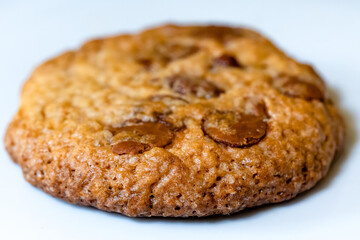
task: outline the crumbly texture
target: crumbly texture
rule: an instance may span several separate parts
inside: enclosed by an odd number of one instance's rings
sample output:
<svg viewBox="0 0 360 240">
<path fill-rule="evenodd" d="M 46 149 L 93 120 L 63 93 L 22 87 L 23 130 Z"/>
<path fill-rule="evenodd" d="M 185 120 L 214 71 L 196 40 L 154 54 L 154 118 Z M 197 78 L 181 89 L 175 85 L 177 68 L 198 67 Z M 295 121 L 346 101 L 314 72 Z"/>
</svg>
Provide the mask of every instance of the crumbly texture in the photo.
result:
<svg viewBox="0 0 360 240">
<path fill-rule="evenodd" d="M 13 160 L 21 166 L 26 180 L 48 193 L 71 203 L 91 206 L 107 211 L 117 212 L 130 216 L 160 216 L 183 217 L 233 213 L 246 208 L 285 201 L 314 186 L 327 172 L 332 161 L 343 143 L 344 129 L 341 117 L 329 98 L 325 84 L 311 66 L 299 63 L 287 56 L 261 35 L 248 29 L 219 26 L 184 26 L 166 25 L 134 35 L 123 35 L 86 42 L 79 50 L 65 53 L 39 66 L 24 85 L 19 110 L 9 125 L 5 138 L 6 148 Z"/>
</svg>

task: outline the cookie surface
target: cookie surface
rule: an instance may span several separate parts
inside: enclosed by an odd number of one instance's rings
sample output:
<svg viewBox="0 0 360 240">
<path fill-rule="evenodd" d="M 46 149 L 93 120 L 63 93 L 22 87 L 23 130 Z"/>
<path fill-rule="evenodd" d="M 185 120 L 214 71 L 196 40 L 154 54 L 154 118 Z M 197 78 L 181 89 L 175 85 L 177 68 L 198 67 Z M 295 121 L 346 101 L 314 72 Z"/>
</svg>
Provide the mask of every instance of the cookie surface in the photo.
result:
<svg viewBox="0 0 360 240">
<path fill-rule="evenodd" d="M 117 212 L 130 216 L 204 216 L 216 214 L 229 214 L 250 207 L 285 201 L 314 186 L 327 172 L 344 139 L 344 126 L 340 115 L 328 96 L 325 84 L 311 66 L 299 63 L 288 57 L 264 37 L 248 29 L 219 26 L 184 26 L 166 25 L 134 35 L 125 35 L 90 41 L 76 51 L 65 53 L 39 66 L 23 86 L 19 110 L 8 127 L 5 138 L 5 146 L 13 160 L 21 166 L 26 180 L 48 193 L 71 203 L 92 206 L 103 210 Z"/>
</svg>

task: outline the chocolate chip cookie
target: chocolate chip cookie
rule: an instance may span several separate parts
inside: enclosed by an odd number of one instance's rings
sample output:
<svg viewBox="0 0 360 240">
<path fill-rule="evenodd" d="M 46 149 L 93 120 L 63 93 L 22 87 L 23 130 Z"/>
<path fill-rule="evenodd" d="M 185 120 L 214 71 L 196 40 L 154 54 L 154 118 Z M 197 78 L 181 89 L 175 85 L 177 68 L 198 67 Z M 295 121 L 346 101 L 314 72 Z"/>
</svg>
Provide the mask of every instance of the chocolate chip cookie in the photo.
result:
<svg viewBox="0 0 360 240">
<path fill-rule="evenodd" d="M 133 35 L 123 35 L 90 41 L 84 44 L 79 50 L 67 52 L 39 66 L 24 85 L 19 109 L 9 126 L 5 138 L 6 148 L 13 160 L 21 166 L 26 180 L 48 193 L 71 203 L 91 206 L 107 211 L 117 212 L 130 216 L 160 216 L 183 217 L 233 213 L 249 207 L 285 201 L 312 187 L 325 176 L 334 157 L 341 148 L 344 137 L 344 125 L 338 111 L 330 99 L 324 82 L 311 66 L 299 63 L 287 56 L 264 37 L 252 30 L 223 26 L 184 26 L 166 25 Z"/>
</svg>

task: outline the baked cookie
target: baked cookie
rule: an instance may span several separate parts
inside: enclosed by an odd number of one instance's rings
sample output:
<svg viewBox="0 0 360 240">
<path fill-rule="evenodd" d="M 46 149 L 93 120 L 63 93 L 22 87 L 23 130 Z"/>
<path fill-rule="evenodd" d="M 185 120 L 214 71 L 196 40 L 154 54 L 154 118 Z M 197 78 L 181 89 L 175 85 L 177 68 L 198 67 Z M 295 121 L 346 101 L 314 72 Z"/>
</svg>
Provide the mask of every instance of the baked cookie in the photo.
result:
<svg viewBox="0 0 360 240">
<path fill-rule="evenodd" d="M 160 216 L 183 217 L 233 213 L 249 207 L 285 201 L 314 186 L 327 172 L 344 139 L 344 127 L 340 115 L 330 100 L 324 83 L 311 66 L 299 63 L 288 57 L 264 37 L 248 29 L 219 26 L 182 26 L 166 25 L 134 35 L 122 35 L 88 42 L 76 51 L 67 52 L 39 66 L 24 85 L 19 110 L 8 127 L 5 139 L 6 148 L 13 160 L 21 166 L 26 180 L 48 193 L 71 203 L 91 206 L 107 211 L 117 212 L 130 216 Z"/>
</svg>

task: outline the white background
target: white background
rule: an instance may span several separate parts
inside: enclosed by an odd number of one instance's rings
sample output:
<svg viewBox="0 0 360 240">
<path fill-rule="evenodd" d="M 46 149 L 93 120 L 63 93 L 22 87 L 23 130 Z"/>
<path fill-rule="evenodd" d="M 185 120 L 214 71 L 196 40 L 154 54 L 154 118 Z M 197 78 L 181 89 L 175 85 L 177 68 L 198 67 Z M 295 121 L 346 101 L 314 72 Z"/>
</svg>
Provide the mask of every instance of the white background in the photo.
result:
<svg viewBox="0 0 360 240">
<path fill-rule="evenodd" d="M 0 239 L 161 239 L 225 239 L 229 237 L 236 239 L 360 239 L 360 147 L 359 140 L 360 98 L 360 1 L 228 1 L 224 0 L 210 1 L 159 1 L 155 0 L 132 1 L 98 1 L 22 1 L 0 0 L 0 134 L 2 135 L 17 107 L 20 87 L 35 66 L 67 49 L 73 49 L 79 47 L 81 43 L 91 38 L 125 32 L 133 32 L 159 23 L 172 22 L 188 23 L 229 22 L 254 28 L 265 34 L 289 54 L 299 60 L 314 64 L 321 74 L 327 81 L 334 99 L 341 108 L 348 128 L 346 147 L 342 157 L 335 162 L 327 178 L 318 184 L 316 188 L 286 203 L 263 207 L 224 217 L 180 219 L 133 219 L 117 214 L 106 213 L 95 209 L 70 205 L 47 195 L 25 182 L 22 176 L 20 168 L 11 162 L 2 145 L 0 151 Z"/>
</svg>

